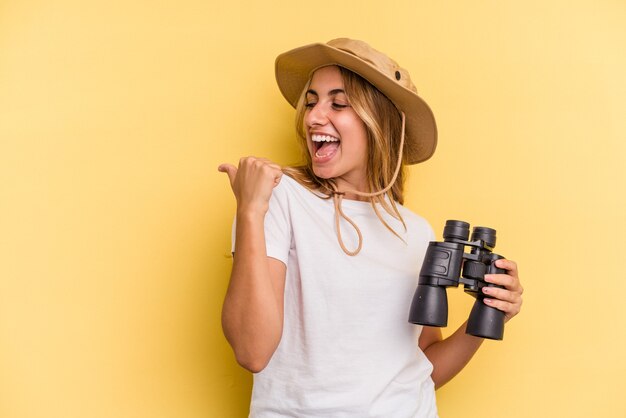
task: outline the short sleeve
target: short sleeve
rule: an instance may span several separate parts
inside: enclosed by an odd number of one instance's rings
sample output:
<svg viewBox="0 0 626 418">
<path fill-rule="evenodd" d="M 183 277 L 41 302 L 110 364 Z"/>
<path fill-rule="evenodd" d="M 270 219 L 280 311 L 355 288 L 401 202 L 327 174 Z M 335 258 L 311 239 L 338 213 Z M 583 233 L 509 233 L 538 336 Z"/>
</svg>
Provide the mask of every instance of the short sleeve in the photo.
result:
<svg viewBox="0 0 626 418">
<path fill-rule="evenodd" d="M 428 222 L 427 225 L 429 233 L 429 242 L 437 240 L 436 239 L 436 237 L 434 231 L 432 227 Z"/>
<path fill-rule="evenodd" d="M 291 220 L 289 208 L 289 203 L 285 175 L 282 180 L 274 189 L 269 204 L 269 208 L 264 220 L 264 228 L 266 244 L 266 252 L 267 256 L 277 259 L 287 265 L 287 262 L 292 239 L 292 235 Z M 231 249 L 234 255 L 236 236 L 236 217 L 232 229 L 232 247 Z"/>
</svg>

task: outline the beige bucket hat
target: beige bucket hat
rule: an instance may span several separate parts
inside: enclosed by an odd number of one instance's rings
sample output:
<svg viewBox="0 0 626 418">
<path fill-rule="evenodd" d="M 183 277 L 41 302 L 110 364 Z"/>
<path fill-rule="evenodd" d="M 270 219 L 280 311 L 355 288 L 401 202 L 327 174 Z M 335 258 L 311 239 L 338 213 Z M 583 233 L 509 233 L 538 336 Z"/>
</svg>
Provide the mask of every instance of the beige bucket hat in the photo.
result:
<svg viewBox="0 0 626 418">
<path fill-rule="evenodd" d="M 294 108 L 304 88 L 315 69 L 330 65 L 337 65 L 353 71 L 368 81 L 389 98 L 399 110 L 406 114 L 406 131 L 405 135 L 407 162 L 413 164 L 425 161 L 433 155 L 437 142 L 437 129 L 433 114 L 426 102 L 419 97 L 407 71 L 390 58 L 362 41 L 345 38 L 338 38 L 325 43 L 315 43 L 294 49 L 277 56 L 275 63 L 276 78 L 281 93 Z"/>
</svg>

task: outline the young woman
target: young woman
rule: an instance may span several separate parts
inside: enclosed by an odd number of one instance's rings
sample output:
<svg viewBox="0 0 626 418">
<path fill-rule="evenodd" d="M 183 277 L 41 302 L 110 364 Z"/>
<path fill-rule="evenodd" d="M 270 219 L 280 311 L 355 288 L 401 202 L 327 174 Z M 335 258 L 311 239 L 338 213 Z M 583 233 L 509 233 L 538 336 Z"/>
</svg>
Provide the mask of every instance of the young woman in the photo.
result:
<svg viewBox="0 0 626 418">
<path fill-rule="evenodd" d="M 394 61 L 362 42 L 343 38 L 299 48 L 280 55 L 276 61 L 276 77 L 282 93 L 297 110 L 297 132 L 303 146 L 305 163 L 298 167 L 283 168 L 263 158 L 241 158 L 238 167 L 223 163 L 218 169 L 228 175 L 237 202 L 233 269 L 223 309 L 223 329 L 239 363 L 255 374 L 250 417 L 437 417 L 434 391 L 458 373 L 481 345 L 482 339 L 465 334 L 465 325 L 444 340 L 439 329 L 408 324 L 409 308 L 426 248 L 435 235 L 426 221 L 403 206 L 403 166 L 429 159 L 436 146 L 436 126 L 430 109 L 417 94 L 408 73 Z M 505 288 L 488 287 L 486 303 L 503 311 L 507 321 L 520 311 L 522 290 L 515 262 L 500 259 L 496 265 L 509 273 L 486 276 L 486 280 Z"/>
</svg>

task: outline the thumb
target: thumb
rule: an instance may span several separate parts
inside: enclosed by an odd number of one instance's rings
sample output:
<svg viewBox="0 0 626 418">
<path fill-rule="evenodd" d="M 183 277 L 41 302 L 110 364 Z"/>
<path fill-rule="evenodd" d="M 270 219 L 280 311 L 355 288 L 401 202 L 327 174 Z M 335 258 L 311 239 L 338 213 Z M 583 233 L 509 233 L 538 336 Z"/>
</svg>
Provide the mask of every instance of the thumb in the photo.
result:
<svg viewBox="0 0 626 418">
<path fill-rule="evenodd" d="M 226 163 L 225 163 L 218 166 L 218 171 L 226 173 L 228 175 L 231 186 L 232 187 L 234 183 L 237 173 L 238 169 L 234 165 Z"/>
</svg>

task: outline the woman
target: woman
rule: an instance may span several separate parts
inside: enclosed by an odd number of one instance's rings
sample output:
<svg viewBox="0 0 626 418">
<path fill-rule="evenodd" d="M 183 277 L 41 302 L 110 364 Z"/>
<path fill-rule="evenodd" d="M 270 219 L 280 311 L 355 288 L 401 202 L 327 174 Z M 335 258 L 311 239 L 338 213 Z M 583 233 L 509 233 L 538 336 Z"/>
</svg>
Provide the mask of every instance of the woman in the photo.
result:
<svg viewBox="0 0 626 418">
<path fill-rule="evenodd" d="M 276 63 L 277 82 L 284 96 L 297 110 L 297 130 L 303 145 L 305 162 L 301 167 L 283 168 L 265 159 L 250 157 L 241 159 L 238 167 L 223 163 L 218 169 L 228 174 L 237 202 L 233 270 L 223 309 L 223 328 L 240 364 L 255 374 L 250 417 L 430 417 L 437 416 L 434 391 L 458 373 L 481 345 L 482 339 L 465 334 L 465 325 L 443 341 L 440 329 L 412 325 L 407 322 L 409 306 L 428 242 L 435 237 L 427 222 L 403 206 L 403 165 L 424 161 L 433 154 L 436 143 L 436 126 L 430 109 L 418 96 L 407 72 L 392 60 L 363 42 L 340 38 L 325 44 L 307 45 L 278 56 Z M 506 321 L 520 312 L 522 290 L 514 261 L 500 260 L 496 264 L 509 273 L 487 276 L 485 280 L 505 287 L 489 288 L 486 303 L 505 312 Z"/>
</svg>

